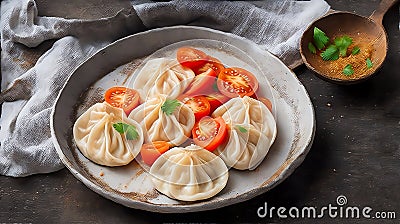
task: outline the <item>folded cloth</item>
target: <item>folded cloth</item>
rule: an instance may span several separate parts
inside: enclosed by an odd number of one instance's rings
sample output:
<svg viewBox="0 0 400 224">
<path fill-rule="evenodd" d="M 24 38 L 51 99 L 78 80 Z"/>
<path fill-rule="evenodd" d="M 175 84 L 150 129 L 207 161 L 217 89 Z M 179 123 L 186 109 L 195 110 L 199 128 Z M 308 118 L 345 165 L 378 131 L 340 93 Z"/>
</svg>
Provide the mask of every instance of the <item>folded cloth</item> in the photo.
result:
<svg viewBox="0 0 400 224">
<path fill-rule="evenodd" d="M 255 2 L 199 1 L 178 0 L 167 2 L 154 2 L 132 1 L 132 8 L 123 10 L 113 17 L 91 20 L 70 19 L 38 16 L 36 4 L 33 0 L 9 0 L 1 2 L 1 72 L 2 76 L 0 100 L 2 107 L 0 125 L 0 174 L 11 176 L 25 176 L 37 173 L 46 173 L 58 170 L 63 167 L 52 144 L 50 130 L 50 113 L 59 91 L 71 73 L 81 63 L 100 49 L 118 38 L 144 30 L 159 27 L 175 25 L 193 25 L 213 28 L 248 38 L 281 58 L 288 66 L 293 67 L 299 63 L 298 43 L 301 35 L 308 24 L 328 11 L 330 6 L 323 0 L 300 1 L 286 0 L 278 1 L 270 0 Z"/>
</svg>

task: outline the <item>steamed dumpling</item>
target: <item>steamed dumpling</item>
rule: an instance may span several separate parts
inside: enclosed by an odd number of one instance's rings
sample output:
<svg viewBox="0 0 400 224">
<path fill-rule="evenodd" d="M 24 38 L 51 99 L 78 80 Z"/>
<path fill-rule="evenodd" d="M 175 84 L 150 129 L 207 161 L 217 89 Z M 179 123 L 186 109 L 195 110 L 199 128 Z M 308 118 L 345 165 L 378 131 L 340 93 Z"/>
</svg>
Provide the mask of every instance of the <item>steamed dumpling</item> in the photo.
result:
<svg viewBox="0 0 400 224">
<path fill-rule="evenodd" d="M 252 126 L 250 125 L 239 125 L 231 124 L 228 140 L 224 144 L 219 146 L 214 152 L 225 162 L 228 167 L 232 167 L 239 170 L 252 170 L 256 168 L 263 160 L 267 154 L 272 143 L 273 139 L 263 134 Z"/>
<path fill-rule="evenodd" d="M 155 97 L 147 99 L 147 101 L 136 108 L 130 113 L 129 118 L 139 122 L 145 134 L 145 142 L 148 143 L 156 141 L 166 141 L 173 145 L 179 145 L 186 141 L 191 135 L 191 131 L 195 123 L 195 117 L 193 112 L 190 108 L 183 104 L 182 104 L 175 109 L 171 115 L 169 115 L 162 110 L 162 106 L 167 100 L 167 95 L 159 95 Z"/>
<path fill-rule="evenodd" d="M 188 86 L 192 81 L 195 75 L 192 70 L 181 66 L 177 60 L 164 58 L 156 58 L 148 61 L 140 71 L 137 76 L 133 84 L 133 88 L 139 90 L 140 95 L 143 102 L 149 98 L 153 98 L 161 94 L 168 95 L 169 98 L 174 99 L 181 95 Z"/>
<path fill-rule="evenodd" d="M 78 118 L 73 127 L 73 134 L 75 142 L 82 154 L 95 163 L 107 166 L 121 166 L 130 163 L 140 151 L 143 141 L 143 135 L 141 127 L 137 122 L 127 117 L 122 109 L 113 107 L 105 102 L 101 103 L 97 103 L 91 107 Z M 128 140 L 120 133 L 114 129 L 113 124 L 118 123 L 120 122 L 135 126 L 139 135 L 136 140 Z"/>
<path fill-rule="evenodd" d="M 256 168 L 263 160 L 267 154 L 276 137 L 277 129 L 275 120 L 269 109 L 261 102 L 245 95 L 243 98 L 238 97 L 231 99 L 218 108 L 213 112 L 212 117 L 217 117 L 221 116 L 230 127 L 229 138 L 224 145 L 219 146 L 215 152 L 217 154 L 223 159 L 228 166 L 236 169 L 243 170 L 247 169 L 252 170 Z"/>
<path fill-rule="evenodd" d="M 214 154 L 196 145 L 192 145 L 185 148 L 177 147 L 171 149 L 160 156 L 150 168 L 150 173 L 152 176 L 152 181 L 158 191 L 172 198 L 184 201 L 193 201 L 206 199 L 212 197 L 221 191 L 226 186 L 228 179 L 228 169 L 222 160 Z"/>
<path fill-rule="evenodd" d="M 244 96 L 243 98 L 237 97 L 231 99 L 218 108 L 213 112 L 212 117 L 216 117 L 220 116 L 224 119 L 226 123 L 245 124 L 251 124 L 255 128 L 260 131 L 269 138 L 274 141 L 277 131 L 275 119 L 269 109 L 261 102 L 248 96 Z"/>
</svg>

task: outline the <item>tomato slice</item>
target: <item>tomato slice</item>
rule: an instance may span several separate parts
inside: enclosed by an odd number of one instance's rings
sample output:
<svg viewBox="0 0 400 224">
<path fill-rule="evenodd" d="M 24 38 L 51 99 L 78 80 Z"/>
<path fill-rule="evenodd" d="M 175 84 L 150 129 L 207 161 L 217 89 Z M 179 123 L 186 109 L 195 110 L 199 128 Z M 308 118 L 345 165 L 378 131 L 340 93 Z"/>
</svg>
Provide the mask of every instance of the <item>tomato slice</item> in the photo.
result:
<svg viewBox="0 0 400 224">
<path fill-rule="evenodd" d="M 221 144 L 223 144 L 228 135 L 227 128 L 226 124 L 222 117 L 213 118 L 208 116 L 201 118 L 201 120 L 195 124 L 192 130 L 193 139 L 194 143 L 210 151 L 214 150 Z"/>
<path fill-rule="evenodd" d="M 210 105 L 210 113 L 212 113 L 217 108 L 229 100 L 230 98 L 222 94 L 218 91 L 207 95 L 206 97 Z"/>
<path fill-rule="evenodd" d="M 135 108 L 140 104 L 140 98 L 139 94 L 136 90 L 125 87 L 120 86 L 116 86 L 108 89 L 105 93 L 104 97 L 106 102 L 110 104 L 111 106 L 115 107 L 122 108 L 126 114 L 127 115 Z"/>
<path fill-rule="evenodd" d="M 208 58 L 207 54 L 197 49 L 189 47 L 182 47 L 177 50 L 177 59 L 180 64 L 185 67 L 192 68 L 190 69 L 195 70 L 202 66 L 207 62 L 207 58 Z"/>
<path fill-rule="evenodd" d="M 242 97 L 245 96 L 249 96 L 253 95 L 258 88 L 258 82 L 255 76 L 250 72 L 242 68 L 233 67 L 231 68 L 225 68 L 218 76 L 217 85 L 220 92 L 228 97 L 233 98 L 238 96 Z"/>
<path fill-rule="evenodd" d="M 170 149 L 170 146 L 168 142 L 164 141 L 155 141 L 155 142 L 144 144 L 142 146 L 141 151 L 140 149 L 141 156 L 144 162 L 145 163 L 150 166 L 154 163 L 157 158 L 158 158 L 164 153 Z"/>
<path fill-rule="evenodd" d="M 190 108 L 194 113 L 196 121 L 200 120 L 201 118 L 210 114 L 210 105 L 206 97 L 202 96 L 194 96 L 192 97 L 190 96 L 182 98 L 184 99 L 181 101 Z"/>
<path fill-rule="evenodd" d="M 210 68 L 209 69 L 201 74 L 198 75 L 194 77 L 193 81 L 191 83 L 187 88 L 185 95 L 192 96 L 203 95 L 207 95 L 213 92 L 215 92 L 214 87 L 215 89 L 214 84 L 216 85 L 216 74 L 214 70 Z"/>
<path fill-rule="evenodd" d="M 202 66 L 194 70 L 194 72 L 196 75 L 201 74 L 205 72 L 210 68 L 215 71 L 215 76 L 218 76 L 220 72 L 224 69 L 225 69 L 224 65 L 221 62 L 221 61 L 213 57 L 209 56 L 208 57 L 206 63 Z"/>
</svg>

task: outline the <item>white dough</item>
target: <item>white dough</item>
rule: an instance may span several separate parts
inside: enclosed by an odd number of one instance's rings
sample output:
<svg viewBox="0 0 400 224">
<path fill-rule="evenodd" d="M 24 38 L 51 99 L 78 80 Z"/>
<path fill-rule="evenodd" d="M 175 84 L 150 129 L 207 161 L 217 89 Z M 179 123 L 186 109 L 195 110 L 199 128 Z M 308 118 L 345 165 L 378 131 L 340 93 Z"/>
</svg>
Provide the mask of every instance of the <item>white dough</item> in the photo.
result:
<svg viewBox="0 0 400 224">
<path fill-rule="evenodd" d="M 223 145 L 219 146 L 215 152 L 217 154 L 224 160 L 228 167 L 232 167 L 241 170 L 253 170 L 261 163 L 267 154 L 276 137 L 277 132 L 277 128 L 275 120 L 269 109 L 261 102 L 245 95 L 242 99 L 239 97 L 231 99 L 219 107 L 213 112 L 212 117 L 217 117 L 221 116 L 230 127 L 229 138 L 227 142 Z M 238 128 L 242 126 L 242 131 Z"/>
<path fill-rule="evenodd" d="M 172 198 L 184 201 L 194 201 L 206 199 L 212 197 L 220 192 L 226 185 L 229 177 L 228 170 L 222 159 L 207 150 L 196 145 L 192 145 L 185 148 L 177 147 L 171 149 L 159 157 L 151 167 L 150 172 L 154 186 L 157 190 Z"/>
<path fill-rule="evenodd" d="M 141 127 L 137 122 L 127 117 L 122 109 L 113 107 L 105 102 L 101 103 L 97 103 L 91 107 L 78 118 L 74 125 L 73 130 L 74 139 L 79 149 L 85 157 L 98 164 L 108 166 L 121 166 L 130 163 L 140 151 L 144 139 Z M 135 126 L 139 135 L 138 139 L 134 140 L 128 140 L 120 133 L 114 129 L 113 124 L 117 123 L 121 122 Z"/>
<path fill-rule="evenodd" d="M 233 98 L 228 101 L 219 107 L 213 112 L 212 117 L 216 117 L 220 116 L 224 119 L 226 123 L 243 124 L 250 124 L 274 141 L 277 131 L 275 119 L 269 109 L 261 102 L 248 96 L 244 96 L 243 98 L 239 97 Z"/>
<path fill-rule="evenodd" d="M 243 125 L 232 125 L 230 129 L 228 139 L 225 144 L 221 145 L 214 151 L 225 163 L 228 167 L 232 167 L 239 170 L 252 170 L 256 168 L 263 160 L 267 154 L 271 145 L 273 141 L 267 136 L 263 134 L 252 126 L 247 124 L 247 126 L 242 124 Z"/>
<path fill-rule="evenodd" d="M 192 81 L 195 75 L 192 70 L 181 66 L 177 60 L 172 59 L 160 58 L 156 58 L 148 61 L 139 72 L 133 84 L 133 88 L 139 91 L 141 97 L 142 103 L 161 94 L 167 95 L 169 98 L 174 99 L 181 95 Z"/>
<path fill-rule="evenodd" d="M 175 146 L 179 145 L 186 141 L 191 135 L 191 131 L 195 123 L 195 117 L 193 111 L 188 107 L 182 103 L 175 110 L 171 115 L 167 115 L 161 108 L 167 99 L 167 95 L 159 95 L 155 97 L 147 99 L 147 101 L 136 108 L 129 114 L 129 118 L 139 122 L 145 134 L 145 142 L 150 143 L 156 141 L 166 141 Z"/>
</svg>

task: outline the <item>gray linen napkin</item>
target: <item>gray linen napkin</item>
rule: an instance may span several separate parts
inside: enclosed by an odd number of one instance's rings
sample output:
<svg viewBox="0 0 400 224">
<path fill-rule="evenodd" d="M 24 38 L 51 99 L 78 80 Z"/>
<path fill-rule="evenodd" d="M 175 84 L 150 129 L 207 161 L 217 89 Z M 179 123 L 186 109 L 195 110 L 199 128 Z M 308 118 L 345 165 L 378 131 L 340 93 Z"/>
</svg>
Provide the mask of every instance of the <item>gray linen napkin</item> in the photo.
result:
<svg viewBox="0 0 400 224">
<path fill-rule="evenodd" d="M 35 2 L 31 0 L 9 0 L 1 2 L 1 72 L 2 76 L 0 100 L 2 107 L 0 125 L 0 174 L 11 176 L 25 176 L 37 173 L 45 173 L 58 170 L 63 167 L 52 144 L 49 123 L 51 108 L 61 88 L 68 77 L 77 66 L 101 48 L 121 37 L 143 30 L 158 27 L 187 24 L 208 27 L 236 34 L 248 38 L 278 56 L 288 65 L 292 67 L 299 63 L 298 42 L 303 31 L 310 22 L 326 13 L 330 7 L 324 0 L 299 1 L 285 0 L 279 1 L 271 0 L 255 2 L 193 1 L 150 2 L 132 1 L 132 10 L 123 10 L 113 17 L 94 20 L 80 20 L 38 16 Z"/>
</svg>

